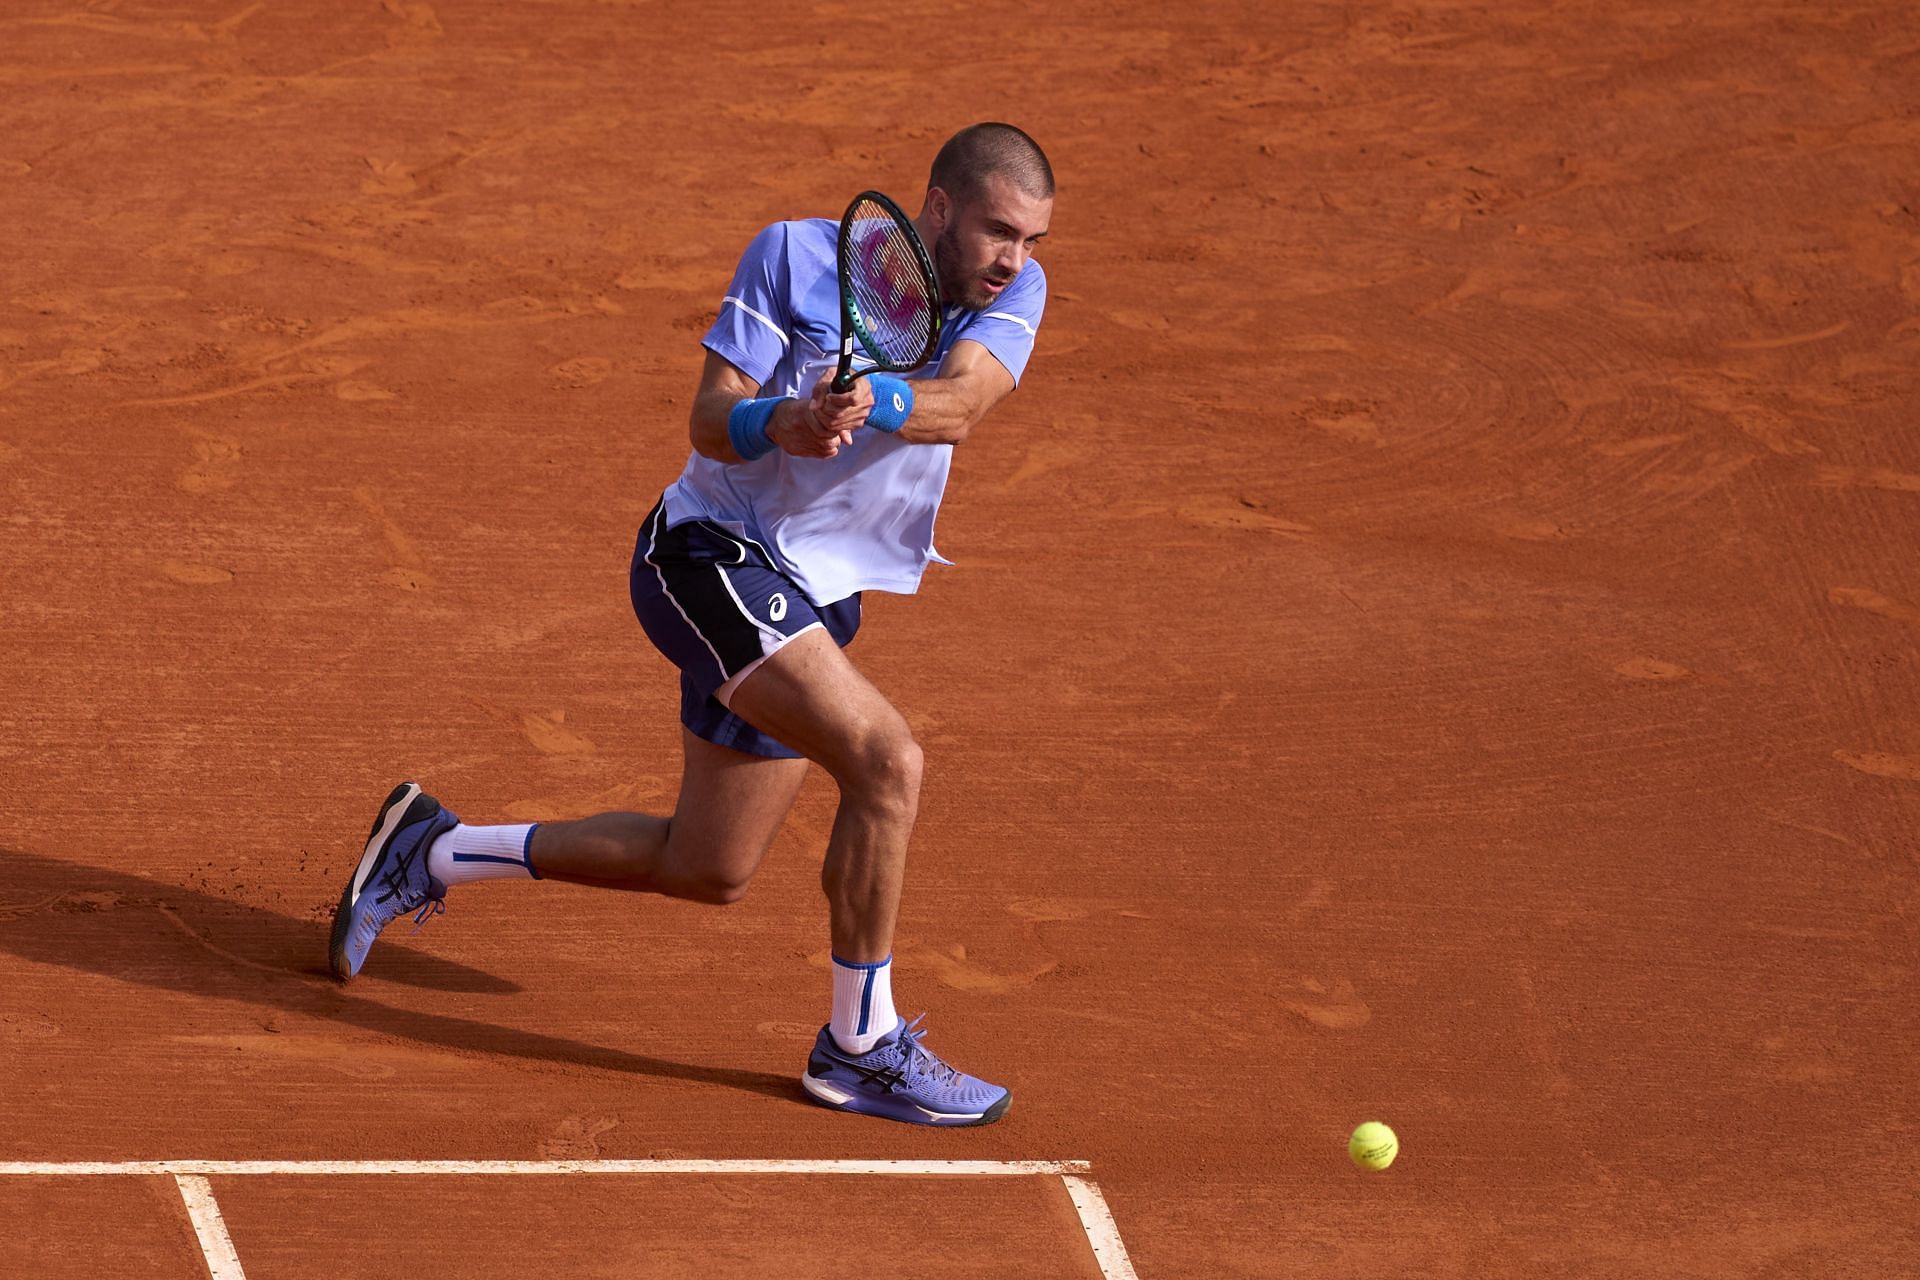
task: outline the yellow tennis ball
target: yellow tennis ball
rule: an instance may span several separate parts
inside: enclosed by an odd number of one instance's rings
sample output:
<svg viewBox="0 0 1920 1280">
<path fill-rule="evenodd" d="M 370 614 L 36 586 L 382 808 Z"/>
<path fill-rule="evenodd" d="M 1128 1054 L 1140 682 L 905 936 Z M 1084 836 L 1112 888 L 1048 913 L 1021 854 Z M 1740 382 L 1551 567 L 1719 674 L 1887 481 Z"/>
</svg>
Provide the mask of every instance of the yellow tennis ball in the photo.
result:
<svg viewBox="0 0 1920 1280">
<path fill-rule="evenodd" d="M 1398 1153 L 1399 1147 L 1397 1137 L 1387 1125 L 1376 1121 L 1369 1121 L 1359 1125 L 1350 1136 L 1348 1150 L 1351 1159 L 1359 1167 L 1372 1170 L 1382 1170 L 1391 1165 Z"/>
</svg>

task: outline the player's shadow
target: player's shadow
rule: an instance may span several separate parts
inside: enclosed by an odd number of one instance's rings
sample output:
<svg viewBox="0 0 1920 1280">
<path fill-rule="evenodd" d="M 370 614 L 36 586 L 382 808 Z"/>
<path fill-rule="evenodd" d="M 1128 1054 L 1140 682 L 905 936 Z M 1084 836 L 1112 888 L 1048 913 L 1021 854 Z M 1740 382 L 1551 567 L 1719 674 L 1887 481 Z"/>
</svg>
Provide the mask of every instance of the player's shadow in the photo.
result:
<svg viewBox="0 0 1920 1280">
<path fill-rule="evenodd" d="M 716 1085 L 786 1099 L 802 1096 L 794 1078 L 767 1073 L 691 1064 L 501 1026 L 477 1020 L 385 1005 L 338 984 L 324 968 L 328 921 L 296 918 L 136 875 L 0 848 L 0 949 L 28 960 L 207 998 L 278 1007 L 292 1013 L 337 1021 L 379 1034 L 459 1050 Z M 382 979 L 451 992 L 512 993 L 522 988 L 497 976 L 413 949 L 393 948 L 381 956 Z"/>
</svg>

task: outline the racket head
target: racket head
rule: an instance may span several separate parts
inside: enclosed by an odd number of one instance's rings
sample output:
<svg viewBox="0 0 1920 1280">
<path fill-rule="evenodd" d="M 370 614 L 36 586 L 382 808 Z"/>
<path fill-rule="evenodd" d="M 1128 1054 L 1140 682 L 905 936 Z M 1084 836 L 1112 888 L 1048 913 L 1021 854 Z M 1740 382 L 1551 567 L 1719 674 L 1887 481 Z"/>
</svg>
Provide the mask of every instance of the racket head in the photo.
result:
<svg viewBox="0 0 1920 1280">
<path fill-rule="evenodd" d="M 906 372 L 923 366 L 937 349 L 943 326 L 943 299 L 932 259 L 908 216 L 885 194 L 869 190 L 856 195 L 841 219 L 837 250 L 837 268 L 842 307 L 843 342 L 837 386 L 851 385 L 854 344 L 872 361 L 873 367 L 860 372 Z"/>
</svg>

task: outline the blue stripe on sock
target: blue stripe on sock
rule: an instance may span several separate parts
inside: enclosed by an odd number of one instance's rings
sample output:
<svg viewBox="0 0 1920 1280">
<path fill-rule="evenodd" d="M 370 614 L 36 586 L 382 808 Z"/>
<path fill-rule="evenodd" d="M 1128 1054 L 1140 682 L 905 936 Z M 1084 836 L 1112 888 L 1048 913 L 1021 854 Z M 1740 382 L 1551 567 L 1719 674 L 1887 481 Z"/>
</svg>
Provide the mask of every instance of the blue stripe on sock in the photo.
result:
<svg viewBox="0 0 1920 1280">
<path fill-rule="evenodd" d="M 526 864 L 523 859 L 485 854 L 472 854 L 455 852 L 451 856 L 454 862 L 489 862 L 526 868 Z"/>
<path fill-rule="evenodd" d="M 540 824 L 536 823 L 529 826 L 523 847 L 522 859 L 531 878 L 537 880 L 542 878 L 531 862 L 530 850 L 534 833 Z"/>
<path fill-rule="evenodd" d="M 855 1035 L 868 1035 L 871 1018 L 872 995 L 877 972 L 891 964 L 891 954 L 881 961 L 864 963 L 848 962 L 836 956 L 831 957 L 834 965 L 852 970 L 866 972 L 862 986 L 860 1006 Z"/>
</svg>

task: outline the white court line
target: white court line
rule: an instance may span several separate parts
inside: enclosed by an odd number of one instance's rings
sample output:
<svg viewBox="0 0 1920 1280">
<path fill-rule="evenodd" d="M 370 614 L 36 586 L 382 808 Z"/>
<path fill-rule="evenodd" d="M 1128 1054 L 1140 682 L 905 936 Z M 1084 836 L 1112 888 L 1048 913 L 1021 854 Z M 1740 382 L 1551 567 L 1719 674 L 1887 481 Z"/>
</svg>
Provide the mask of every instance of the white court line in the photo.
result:
<svg viewBox="0 0 1920 1280">
<path fill-rule="evenodd" d="M 332 1176 L 381 1175 L 735 1174 L 833 1174 L 923 1176 L 1003 1176 L 1064 1175 L 1085 1173 L 1090 1167 L 1086 1161 L 840 1160 L 625 1160 L 603 1159 L 527 1161 L 217 1161 L 181 1160 L 102 1162 L 0 1162 L 0 1176 L 131 1176 L 186 1175 L 203 1177 L 311 1175 Z"/>
<path fill-rule="evenodd" d="M 1063 1173 L 1061 1177 L 1075 1206 L 1105 1280 L 1139 1280 L 1126 1251 L 1111 1211 L 1097 1184 L 1087 1179 Z"/>
<path fill-rule="evenodd" d="M 1091 1167 L 1086 1161 L 847 1160 L 604 1160 L 488 1161 L 215 1161 L 181 1160 L 92 1162 L 0 1162 L 0 1176 L 173 1176 L 179 1186 L 212 1280 L 246 1280 L 207 1178 L 237 1176 L 433 1176 L 474 1175 L 501 1176 L 607 1174 L 830 1174 L 880 1176 L 1059 1176 L 1065 1185 L 1105 1280 L 1138 1280 L 1110 1209 L 1096 1183 L 1083 1176 Z"/>
<path fill-rule="evenodd" d="M 178 1175 L 176 1180 L 203 1254 L 211 1280 L 245 1280 L 244 1274 L 217 1203 L 206 1177 Z"/>
</svg>

